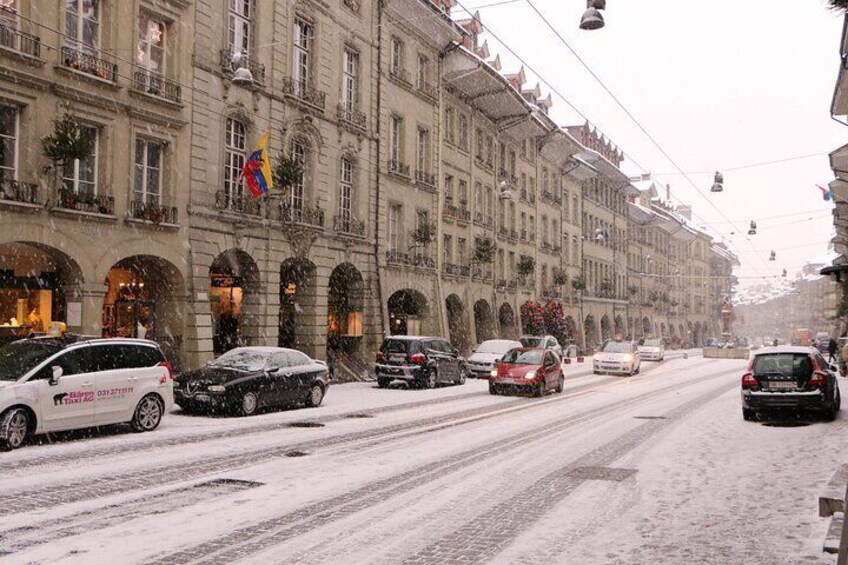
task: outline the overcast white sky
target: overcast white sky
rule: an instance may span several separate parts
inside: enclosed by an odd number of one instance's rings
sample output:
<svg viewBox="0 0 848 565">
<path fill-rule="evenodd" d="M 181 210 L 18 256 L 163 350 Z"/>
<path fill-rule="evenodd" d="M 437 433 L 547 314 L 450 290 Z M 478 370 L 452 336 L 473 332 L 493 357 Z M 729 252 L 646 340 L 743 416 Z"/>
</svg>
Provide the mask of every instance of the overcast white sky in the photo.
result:
<svg viewBox="0 0 848 565">
<path fill-rule="evenodd" d="M 681 175 L 655 176 L 655 180 L 671 184 L 674 199 L 691 204 L 712 232 L 728 238 L 741 260 L 740 277 L 778 275 L 784 267 L 792 273 L 809 261 L 825 261 L 832 232 L 831 204 L 823 201 L 815 184 L 826 185 L 833 177 L 826 154 L 848 142 L 848 128 L 830 119 L 829 110 L 838 69 L 842 16 L 827 9 L 824 0 L 686 0 L 607 0 L 604 29 L 588 32 L 577 28 L 585 0 L 531 0 L 684 171 L 703 172 L 689 176 L 706 196 L 701 196 Z M 492 35 L 498 36 L 632 158 L 624 167 L 631 173 L 641 172 L 634 162 L 656 174 L 676 171 L 529 7 L 526 0 L 480 9 L 481 20 L 491 33 L 486 34 L 492 53 L 500 53 L 505 71 L 512 71 L 520 65 Z M 553 117 L 563 124 L 582 123 L 582 119 L 554 92 Z M 729 172 L 734 167 L 821 152 L 819 156 L 774 165 Z M 725 191 L 718 195 L 709 193 L 713 170 L 725 171 Z M 761 233 L 749 238 L 745 233 L 751 219 L 757 220 Z M 459 0 L 467 8 L 493 3 L 499 0 Z M 777 252 L 777 262 L 767 261 L 771 249 Z M 525 67 L 530 83 L 537 76 Z"/>
</svg>

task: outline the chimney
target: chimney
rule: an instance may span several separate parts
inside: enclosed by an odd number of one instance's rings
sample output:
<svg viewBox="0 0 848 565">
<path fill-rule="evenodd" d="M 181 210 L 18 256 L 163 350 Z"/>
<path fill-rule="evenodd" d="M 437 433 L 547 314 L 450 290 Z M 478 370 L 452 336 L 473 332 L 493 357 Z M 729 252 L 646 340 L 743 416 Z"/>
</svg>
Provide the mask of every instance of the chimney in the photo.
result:
<svg viewBox="0 0 848 565">
<path fill-rule="evenodd" d="M 669 202 L 671 201 L 671 186 L 670 184 L 666 184 L 666 201 Z"/>
</svg>

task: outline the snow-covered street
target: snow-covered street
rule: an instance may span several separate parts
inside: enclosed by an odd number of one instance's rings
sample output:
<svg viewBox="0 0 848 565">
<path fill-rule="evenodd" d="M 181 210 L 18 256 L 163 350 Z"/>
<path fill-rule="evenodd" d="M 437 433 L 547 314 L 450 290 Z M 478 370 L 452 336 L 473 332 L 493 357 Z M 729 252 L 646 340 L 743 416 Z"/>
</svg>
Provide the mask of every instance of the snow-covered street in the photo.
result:
<svg viewBox="0 0 848 565">
<path fill-rule="evenodd" d="M 841 462 L 848 443 L 844 413 L 833 424 L 812 420 L 799 427 L 742 421 L 738 385 L 744 362 L 677 356 L 660 364 L 644 363 L 642 373 L 631 378 L 593 375 L 586 365 L 566 366 L 566 391 L 540 399 L 489 395 L 486 381 L 469 380 L 465 385 L 432 390 L 378 389 L 374 382 L 332 386 L 322 407 L 269 413 L 249 418 L 214 418 L 184 415 L 176 408 L 153 434 L 134 434 L 123 428 L 50 438 L 0 456 L 0 471 L 4 476 L 0 522 L 0 553 L 8 563 L 338 563 L 659 564 L 698 563 L 723 564 L 835 563 L 820 551 L 828 522 L 817 517 L 817 496 Z"/>
</svg>

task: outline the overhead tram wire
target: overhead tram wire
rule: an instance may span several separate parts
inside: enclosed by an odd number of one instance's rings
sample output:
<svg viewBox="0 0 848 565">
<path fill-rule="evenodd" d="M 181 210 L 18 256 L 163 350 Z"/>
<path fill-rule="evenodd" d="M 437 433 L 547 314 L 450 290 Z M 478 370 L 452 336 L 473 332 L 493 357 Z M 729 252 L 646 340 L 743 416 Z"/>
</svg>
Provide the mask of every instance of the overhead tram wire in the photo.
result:
<svg viewBox="0 0 848 565">
<path fill-rule="evenodd" d="M 671 157 L 668 153 L 621 101 L 615 95 L 543 14 L 538 10 L 531 0 L 525 0 L 530 7 L 551 30 L 615 102 L 669 162 L 714 209 L 731 224 L 735 231 L 739 231 L 724 213 L 711 199 L 707 197 L 697 185 Z M 752 241 L 748 240 L 752 248 L 765 268 L 768 269 L 764 259 L 762 259 L 760 250 L 756 247 Z"/>
<path fill-rule="evenodd" d="M 750 164 L 735 167 L 725 168 L 718 168 L 723 172 L 730 172 L 768 166 L 812 158 L 830 154 L 830 152 L 818 152 L 809 154 Z M 664 172 L 662 173 L 650 173 L 654 176 L 679 176 L 681 172 Z M 686 173 L 693 175 L 697 174 L 712 175 L 715 171 L 690 171 Z"/>
</svg>

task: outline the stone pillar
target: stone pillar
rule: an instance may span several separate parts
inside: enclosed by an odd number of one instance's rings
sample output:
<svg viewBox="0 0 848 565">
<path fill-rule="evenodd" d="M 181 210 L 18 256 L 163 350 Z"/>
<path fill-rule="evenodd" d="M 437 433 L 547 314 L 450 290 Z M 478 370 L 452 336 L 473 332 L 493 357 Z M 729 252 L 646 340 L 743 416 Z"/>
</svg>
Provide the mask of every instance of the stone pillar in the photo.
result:
<svg viewBox="0 0 848 565">
<path fill-rule="evenodd" d="M 106 286 L 101 283 L 86 283 L 81 286 L 80 297 L 70 296 L 67 297 L 67 318 L 69 322 L 73 322 L 74 308 L 74 303 L 81 303 L 81 324 L 79 326 L 68 324 L 68 330 L 85 335 L 93 335 L 98 336 L 102 335 L 102 320 L 103 304 L 107 291 Z"/>
</svg>

